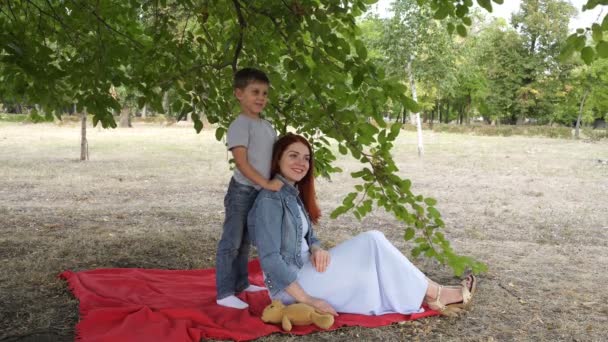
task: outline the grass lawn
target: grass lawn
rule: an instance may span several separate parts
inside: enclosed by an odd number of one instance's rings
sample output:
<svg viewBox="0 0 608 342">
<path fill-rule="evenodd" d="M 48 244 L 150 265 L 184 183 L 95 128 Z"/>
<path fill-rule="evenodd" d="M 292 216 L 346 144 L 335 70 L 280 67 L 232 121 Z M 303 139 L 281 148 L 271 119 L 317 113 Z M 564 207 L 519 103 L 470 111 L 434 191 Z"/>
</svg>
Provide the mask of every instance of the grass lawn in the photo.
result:
<svg viewBox="0 0 608 342">
<path fill-rule="evenodd" d="M 230 175 L 226 150 L 209 129 L 197 135 L 191 127 L 182 125 L 135 124 L 135 128 L 107 130 L 88 128 L 90 161 L 79 162 L 79 124 L 45 124 L 33 125 L 4 122 L 0 124 L 0 341 L 72 341 L 78 317 L 77 302 L 57 274 L 66 269 L 81 270 L 104 267 L 130 267 L 185 269 L 213 267 L 223 216 L 223 198 Z M 446 234 L 456 251 L 488 263 L 489 271 L 481 276 L 474 310 L 457 319 L 432 318 L 374 329 L 348 328 L 296 338 L 300 341 L 330 340 L 335 341 L 372 340 L 399 341 L 413 339 L 451 341 L 531 340 L 536 341 L 575 340 L 604 341 L 608 317 L 608 183 L 608 142 L 524 137 L 479 136 L 425 131 L 425 157 L 417 158 L 415 132 L 403 131 L 393 152 L 403 176 L 413 180 L 412 191 L 435 198 L 448 228 Z M 331 181 L 319 179 L 319 200 L 325 216 L 317 232 L 328 247 L 369 229 L 379 229 L 408 256 L 412 245 L 401 240 L 405 228 L 380 209 L 358 222 L 350 213 L 331 221 L 328 216 L 355 184 L 348 174 L 360 167 L 355 160 L 339 155 L 337 164 L 345 170 Z M 457 283 L 448 269 L 424 258 L 412 261 L 433 279 L 446 283 Z M 296 337 L 273 335 L 260 341 L 291 341 Z"/>
</svg>

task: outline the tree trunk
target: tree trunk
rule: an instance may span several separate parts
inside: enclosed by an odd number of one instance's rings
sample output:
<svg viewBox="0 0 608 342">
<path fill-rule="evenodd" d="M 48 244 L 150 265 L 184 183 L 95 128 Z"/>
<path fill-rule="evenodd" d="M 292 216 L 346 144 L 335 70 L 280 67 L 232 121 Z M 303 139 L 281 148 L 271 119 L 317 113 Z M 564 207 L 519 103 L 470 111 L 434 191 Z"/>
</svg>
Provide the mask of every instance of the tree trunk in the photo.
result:
<svg viewBox="0 0 608 342">
<path fill-rule="evenodd" d="M 168 92 L 166 90 L 163 95 L 162 106 L 163 106 L 164 114 L 166 115 L 170 115 L 170 108 Z"/>
<path fill-rule="evenodd" d="M 583 95 L 579 109 L 579 113 L 577 118 L 575 132 L 575 139 L 579 139 L 579 135 L 580 123 L 582 116 L 584 105 L 585 102 L 589 92 L 589 89 L 587 89 Z"/>
<path fill-rule="evenodd" d="M 414 59 L 414 55 L 410 55 L 407 66 L 407 71 L 409 76 L 409 80 L 412 94 L 412 99 L 417 102 L 417 98 L 416 87 L 412 70 L 412 63 Z M 418 141 L 418 154 L 420 158 L 423 154 L 423 150 L 422 131 L 421 127 L 420 112 L 415 113 Z"/>
<path fill-rule="evenodd" d="M 144 104 L 142 111 L 141 117 L 145 119 L 147 116 L 147 104 Z"/>
<path fill-rule="evenodd" d="M 120 115 L 120 122 L 119 124 L 121 128 L 128 128 L 132 127 L 131 122 L 130 108 L 126 107 L 122 109 Z"/>
<path fill-rule="evenodd" d="M 449 123 L 450 104 L 449 98 L 447 101 L 446 99 L 446 104 L 445 119 L 445 123 Z"/>
<path fill-rule="evenodd" d="M 84 161 L 89 159 L 88 148 L 88 142 L 86 136 L 86 128 L 87 114 L 86 107 L 81 115 L 81 146 L 80 161 Z"/>
<path fill-rule="evenodd" d="M 433 129 L 433 125 L 435 116 L 435 112 L 437 109 L 438 105 L 438 101 L 436 98 L 435 103 L 435 107 L 431 112 L 430 126 L 431 130 Z"/>
<path fill-rule="evenodd" d="M 466 98 L 466 103 L 464 115 L 465 117 L 465 122 L 467 126 L 470 125 L 470 116 L 469 114 L 471 106 L 472 99 L 471 98 L 471 94 L 469 93 Z"/>
<path fill-rule="evenodd" d="M 464 108 L 464 104 L 461 104 L 459 110 L 458 115 L 458 124 L 461 125 L 463 124 Z"/>
</svg>

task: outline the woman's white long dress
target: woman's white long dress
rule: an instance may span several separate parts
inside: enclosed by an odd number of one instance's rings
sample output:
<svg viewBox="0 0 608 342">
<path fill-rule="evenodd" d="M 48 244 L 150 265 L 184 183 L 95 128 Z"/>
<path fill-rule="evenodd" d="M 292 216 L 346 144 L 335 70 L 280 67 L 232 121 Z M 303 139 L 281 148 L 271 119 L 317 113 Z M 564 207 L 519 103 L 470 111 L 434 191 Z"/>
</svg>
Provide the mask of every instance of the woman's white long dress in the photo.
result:
<svg viewBox="0 0 608 342">
<path fill-rule="evenodd" d="M 325 272 L 319 274 L 309 260 L 308 246 L 303 242 L 303 255 L 306 259 L 298 274 L 297 281 L 304 291 L 310 295 L 325 300 L 338 312 L 377 315 L 392 313 L 410 314 L 424 311 L 421 307 L 428 285 L 425 275 L 417 268 L 378 231 L 368 231 L 342 243 L 329 250 L 331 256 L 330 263 Z M 288 305 L 296 300 L 284 291 L 282 291 L 272 298 L 279 299 Z M 305 228 L 304 236 L 309 229 L 305 221 Z"/>
</svg>

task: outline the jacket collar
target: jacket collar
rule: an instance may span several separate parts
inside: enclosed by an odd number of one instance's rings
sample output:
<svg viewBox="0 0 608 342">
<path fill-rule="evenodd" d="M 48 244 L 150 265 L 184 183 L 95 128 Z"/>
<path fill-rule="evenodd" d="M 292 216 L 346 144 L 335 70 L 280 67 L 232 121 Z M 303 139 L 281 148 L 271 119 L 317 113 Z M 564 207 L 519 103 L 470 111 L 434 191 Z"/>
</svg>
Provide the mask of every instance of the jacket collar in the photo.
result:
<svg viewBox="0 0 608 342">
<path fill-rule="evenodd" d="M 296 196 L 300 195 L 299 194 L 299 190 L 291 184 L 281 175 L 277 173 L 274 177 L 275 178 L 281 180 L 284 184 L 284 185 L 281 189 L 281 191 L 285 191 L 289 194 Z"/>
</svg>

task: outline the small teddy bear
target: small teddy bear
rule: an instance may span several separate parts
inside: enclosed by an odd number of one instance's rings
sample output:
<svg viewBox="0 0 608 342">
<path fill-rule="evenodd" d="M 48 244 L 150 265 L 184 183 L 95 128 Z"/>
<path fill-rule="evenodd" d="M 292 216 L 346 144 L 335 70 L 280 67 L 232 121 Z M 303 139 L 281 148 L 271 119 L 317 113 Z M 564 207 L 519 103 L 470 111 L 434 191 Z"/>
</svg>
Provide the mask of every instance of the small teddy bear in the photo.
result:
<svg viewBox="0 0 608 342">
<path fill-rule="evenodd" d="M 292 325 L 304 325 L 315 324 L 318 328 L 327 329 L 333 325 L 335 317 L 330 314 L 323 314 L 319 313 L 312 307 L 306 304 L 301 303 L 297 303 L 286 306 L 279 300 L 273 300 L 264 310 L 261 318 L 263 322 L 276 324 L 281 323 L 284 331 L 292 331 Z"/>
</svg>

